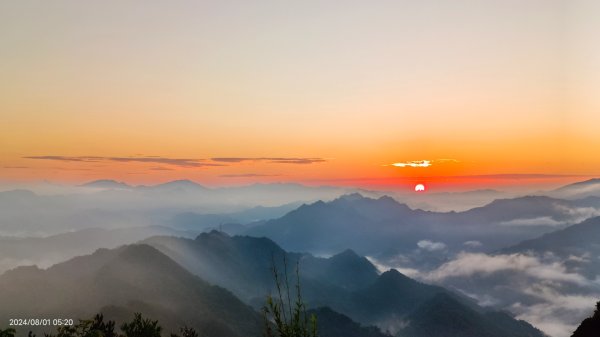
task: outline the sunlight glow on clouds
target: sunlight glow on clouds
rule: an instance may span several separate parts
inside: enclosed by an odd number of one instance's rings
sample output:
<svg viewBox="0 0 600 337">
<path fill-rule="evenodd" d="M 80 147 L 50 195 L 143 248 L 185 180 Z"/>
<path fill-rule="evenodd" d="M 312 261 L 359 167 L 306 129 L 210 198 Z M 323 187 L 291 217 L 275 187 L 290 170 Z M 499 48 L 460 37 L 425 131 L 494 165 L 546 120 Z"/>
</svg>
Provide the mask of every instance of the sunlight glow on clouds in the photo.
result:
<svg viewBox="0 0 600 337">
<path fill-rule="evenodd" d="M 391 166 L 404 168 L 407 167 L 419 168 L 424 167 L 429 167 L 433 165 L 434 163 L 436 164 L 449 163 L 458 163 L 459 161 L 455 159 L 438 159 L 434 160 L 417 160 L 401 162 L 398 162 L 390 164 Z"/>
<path fill-rule="evenodd" d="M 427 160 L 421 160 L 419 161 L 400 162 L 391 164 L 392 166 L 399 167 L 427 167 L 431 166 L 431 161 Z"/>
</svg>

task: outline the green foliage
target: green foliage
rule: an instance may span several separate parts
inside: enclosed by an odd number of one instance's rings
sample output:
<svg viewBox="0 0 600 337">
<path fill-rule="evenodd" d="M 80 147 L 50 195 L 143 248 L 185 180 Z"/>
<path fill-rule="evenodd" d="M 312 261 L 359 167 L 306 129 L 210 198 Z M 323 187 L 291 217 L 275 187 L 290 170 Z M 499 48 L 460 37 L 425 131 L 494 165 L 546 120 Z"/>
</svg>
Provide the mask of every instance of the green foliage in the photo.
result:
<svg viewBox="0 0 600 337">
<path fill-rule="evenodd" d="M 294 305 L 292 305 L 292 298 L 288 276 L 286 259 L 284 254 L 283 262 L 284 268 L 283 276 L 278 271 L 275 262 L 272 263 L 272 270 L 278 295 L 275 297 L 268 295 L 266 300 L 266 304 L 262 310 L 265 323 L 264 337 L 317 337 L 317 320 L 314 314 L 309 316 L 306 312 L 306 307 L 301 296 L 299 270 L 299 263 L 296 264 L 296 296 Z M 275 326 L 273 330 L 273 322 Z"/>
<path fill-rule="evenodd" d="M 124 337 L 161 337 L 162 326 L 158 325 L 158 321 L 154 321 L 149 319 L 144 319 L 140 313 L 135 313 L 133 321 L 129 323 L 125 323 L 121 325 L 121 329 L 124 333 Z"/>
<path fill-rule="evenodd" d="M 15 329 L 11 328 L 8 328 L 4 330 L 0 329 L 0 337 L 14 337 L 16 332 Z"/>
</svg>

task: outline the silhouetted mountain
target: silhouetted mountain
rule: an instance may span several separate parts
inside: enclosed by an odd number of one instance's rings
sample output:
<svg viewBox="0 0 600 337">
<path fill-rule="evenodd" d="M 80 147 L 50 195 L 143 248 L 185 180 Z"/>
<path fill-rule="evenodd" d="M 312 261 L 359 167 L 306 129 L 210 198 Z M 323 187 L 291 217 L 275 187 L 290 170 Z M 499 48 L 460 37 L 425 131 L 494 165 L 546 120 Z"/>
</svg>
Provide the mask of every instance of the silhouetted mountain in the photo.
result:
<svg viewBox="0 0 600 337">
<path fill-rule="evenodd" d="M 563 255 L 580 255 L 586 253 L 591 253 L 595 250 L 600 250 L 600 243 L 598 239 L 600 236 L 600 217 L 594 217 L 579 223 L 560 230 L 545 234 L 538 238 L 524 241 L 509 248 L 503 249 L 502 252 L 515 252 L 534 251 L 538 253 L 543 253 L 549 251 Z"/>
<path fill-rule="evenodd" d="M 587 180 L 566 185 L 552 191 L 550 191 L 550 195 L 555 195 L 559 197 L 570 198 L 581 198 L 589 196 L 600 196 L 600 178 L 593 178 L 588 180 Z"/>
<path fill-rule="evenodd" d="M 572 337 L 596 337 L 600 335 L 600 301 L 596 305 L 596 309 L 591 317 L 587 318 L 582 322 L 571 336 Z"/>
<path fill-rule="evenodd" d="M 214 231 L 208 233 L 203 233 L 194 240 L 171 237 L 155 237 L 143 241 L 155 247 L 182 265 L 195 274 L 214 284 L 218 284 L 232 291 L 238 296 L 248 302 L 263 304 L 265 296 L 274 284 L 271 268 L 274 261 L 277 262 L 278 270 L 283 270 L 282 262 L 285 255 L 288 259 L 288 271 L 293 274 L 293 267 L 299 258 L 299 254 L 288 254 L 270 240 L 245 237 L 231 237 L 222 232 Z"/>
<path fill-rule="evenodd" d="M 336 252 L 348 248 L 355 250 L 360 254 L 386 256 L 415 253 L 419 241 L 442 242 L 443 246 L 451 251 L 460 251 L 465 249 L 464 243 L 468 241 L 476 241 L 480 243 L 481 249 L 492 250 L 510 245 L 568 225 L 569 223 L 579 221 L 589 215 L 591 209 L 600 209 L 600 199 L 563 200 L 540 196 L 535 196 L 497 200 L 485 206 L 462 212 L 437 213 L 411 209 L 389 197 L 382 197 L 378 199 L 366 198 L 356 194 L 341 197 L 330 202 L 318 202 L 308 205 L 304 205 L 280 218 L 267 221 L 263 224 L 248 229 L 245 234 L 253 236 L 267 236 L 280 244 L 286 249 L 296 251 L 307 251 L 319 254 Z"/>
<path fill-rule="evenodd" d="M 432 298 L 422 304 L 413 312 L 409 315 L 407 319 L 409 323 L 402 336 L 413 337 L 519 337 L 544 336 L 544 334 L 530 325 L 522 321 L 509 320 L 509 325 L 505 325 L 506 316 L 501 319 L 497 320 L 497 316 L 502 314 L 496 313 L 491 315 L 478 312 L 465 306 L 461 306 L 456 299 L 445 293 L 438 293 Z"/>
<path fill-rule="evenodd" d="M 358 255 L 350 249 L 326 259 L 313 257 L 309 255 L 304 256 L 302 261 L 303 273 L 313 278 L 318 279 L 349 290 L 354 290 L 366 287 L 374 282 L 378 276 L 376 268 L 365 258 Z"/>
<path fill-rule="evenodd" d="M 123 182 L 119 182 L 114 180 L 102 179 L 101 180 L 97 180 L 86 183 L 81 185 L 83 187 L 99 188 L 106 189 L 129 189 L 133 187 Z"/>
<path fill-rule="evenodd" d="M 568 227 L 564 229 L 545 234 L 535 239 L 525 241 L 500 251 L 502 253 L 525 253 L 532 252 L 540 255 L 551 253 L 566 260 L 567 267 L 576 269 L 576 271 L 591 279 L 595 278 L 600 267 L 600 260 L 596 257 L 600 256 L 600 217 L 594 217 L 577 224 Z"/>
<path fill-rule="evenodd" d="M 254 236 L 266 236 L 281 244 L 287 249 L 296 251 L 327 252 L 341 251 L 349 247 L 363 253 L 372 245 L 380 245 L 382 241 L 375 242 L 371 239 L 381 239 L 385 237 L 384 228 L 385 222 L 398 222 L 403 223 L 407 217 L 414 216 L 414 212 L 405 205 L 400 204 L 388 197 L 377 199 L 364 198 L 357 194 L 341 197 L 330 202 L 319 201 L 309 205 L 303 205 L 278 219 L 270 220 L 261 225 L 249 229 L 246 234 Z"/>
<path fill-rule="evenodd" d="M 180 192 L 203 192 L 211 190 L 206 187 L 193 181 L 186 179 L 181 180 L 176 180 L 156 185 L 148 186 L 138 186 L 137 188 L 141 190 L 150 191 L 171 192 L 169 193 Z"/>
<path fill-rule="evenodd" d="M 350 319 L 348 316 L 338 313 L 326 307 L 322 307 L 306 311 L 309 315 L 313 314 L 317 317 L 318 325 L 318 336 L 323 337 L 390 337 L 390 335 L 384 334 L 377 328 L 372 326 L 364 327 Z"/>
<path fill-rule="evenodd" d="M 414 209 L 418 208 L 420 209 L 438 212 L 461 211 L 467 210 L 476 207 L 487 204 L 496 199 L 510 197 L 511 193 L 489 189 L 481 189 L 477 190 L 473 190 L 449 192 L 436 192 L 428 191 L 424 193 L 404 192 L 406 193 L 395 193 L 393 196 L 399 201 L 405 203 Z"/>
<path fill-rule="evenodd" d="M 350 250 L 345 251 L 329 258 L 319 258 L 307 254 L 287 253 L 272 241 L 268 239 L 243 236 L 231 237 L 221 232 L 214 232 L 200 234 L 196 240 L 167 237 L 154 237 L 144 241 L 160 250 L 196 274 L 210 282 L 222 285 L 257 307 L 264 303 L 264 295 L 275 290 L 270 269 L 274 260 L 279 271 L 283 271 L 283 256 L 287 259 L 288 272 L 291 279 L 295 280 L 294 267 L 299 262 L 303 298 L 309 307 L 327 306 L 361 324 L 374 325 L 395 333 L 405 328 L 401 323 L 418 307 L 443 292 L 456 299 L 455 308 L 459 313 L 466 308 L 477 311 L 478 318 L 487 322 L 485 311 L 472 302 L 441 287 L 420 283 L 394 270 L 378 275 L 375 268 L 369 261 Z M 510 316 L 514 327 L 521 327 Z M 540 333 L 529 336 L 542 336 Z"/>
<path fill-rule="evenodd" d="M 566 220 L 568 215 L 557 211 L 557 207 L 561 206 L 567 208 L 571 206 L 571 202 L 543 196 L 526 196 L 512 199 L 498 199 L 482 207 L 478 207 L 461 213 L 462 220 L 472 222 L 470 223 L 483 221 L 492 222 L 505 222 L 517 219 L 532 219 L 547 216 L 555 218 L 559 217 L 555 220 Z"/>
<path fill-rule="evenodd" d="M 355 303 L 359 306 L 355 309 L 360 312 L 360 320 L 371 322 L 385 320 L 391 320 L 396 317 L 402 317 L 408 314 L 422 303 L 428 300 L 437 294 L 448 292 L 444 288 L 421 283 L 414 280 L 393 269 L 382 273 L 377 280 L 369 286 L 354 293 Z"/>
<path fill-rule="evenodd" d="M 158 319 L 168 332 L 185 325 L 193 327 L 209 336 L 258 336 L 261 330 L 262 320 L 259 314 L 239 300 L 225 289 L 211 285 L 184 269 L 162 253 L 147 245 L 131 245 L 112 250 L 101 249 L 91 255 L 76 258 L 44 270 L 33 267 L 22 267 L 5 273 L 0 278 L 0 320 L 17 317 L 50 317 L 87 318 L 98 312 L 103 312 L 106 318 L 121 321 L 129 320 L 135 311 L 143 312 L 145 316 Z"/>
</svg>

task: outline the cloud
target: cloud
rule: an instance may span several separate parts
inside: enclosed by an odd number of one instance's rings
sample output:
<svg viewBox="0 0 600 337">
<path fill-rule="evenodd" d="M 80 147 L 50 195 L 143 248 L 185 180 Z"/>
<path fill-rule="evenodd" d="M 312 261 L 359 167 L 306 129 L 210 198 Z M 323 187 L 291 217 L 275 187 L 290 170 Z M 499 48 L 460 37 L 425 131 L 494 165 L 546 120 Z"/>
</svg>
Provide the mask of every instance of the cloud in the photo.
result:
<svg viewBox="0 0 600 337">
<path fill-rule="evenodd" d="M 540 302 L 533 304 L 525 304 L 518 302 L 511 306 L 510 310 L 515 313 L 517 318 L 527 321 L 552 336 L 561 337 L 569 337 L 582 318 L 590 315 L 597 300 L 597 296 L 591 296 L 568 294 L 564 294 L 547 285 L 535 283 L 523 289 L 523 293 L 538 298 Z"/>
<path fill-rule="evenodd" d="M 418 247 L 425 250 L 430 251 L 437 251 L 442 250 L 446 248 L 446 244 L 445 244 L 441 242 L 435 242 L 428 240 L 422 240 L 417 243 Z"/>
<path fill-rule="evenodd" d="M 264 174 L 250 173 L 246 173 L 244 174 L 228 174 L 220 175 L 220 177 L 229 178 L 241 178 L 260 177 L 268 177 L 281 176 L 277 174 Z"/>
<path fill-rule="evenodd" d="M 26 159 L 45 160 L 66 161 L 69 162 L 97 162 L 105 160 L 106 159 L 102 157 L 88 156 L 61 156 L 48 155 L 44 156 L 28 156 L 22 157 Z"/>
<path fill-rule="evenodd" d="M 570 256 L 564 259 L 554 254 L 548 253 L 542 255 L 524 254 L 508 254 L 494 255 L 461 252 L 453 259 L 432 270 L 423 269 L 419 270 L 403 267 L 410 263 L 403 256 L 388 262 L 382 262 L 369 258 L 379 271 L 395 269 L 409 276 L 425 282 L 438 284 L 462 293 L 474 299 L 481 305 L 509 311 L 519 319 L 525 320 L 552 337 L 569 337 L 581 320 L 591 314 L 595 303 L 600 297 L 600 277 L 591 280 L 567 269 L 568 261 L 588 261 L 590 256 L 585 254 L 580 257 Z"/>
<path fill-rule="evenodd" d="M 501 222 L 500 225 L 509 226 L 559 226 L 564 224 L 564 223 L 556 220 L 549 216 L 544 216 L 542 217 L 530 218 L 526 218 L 514 219 L 509 221 Z"/>
<path fill-rule="evenodd" d="M 485 307 L 492 307 L 497 305 L 501 302 L 498 299 L 488 294 L 482 294 L 472 293 L 467 291 L 463 289 L 456 289 L 456 290 L 465 295 L 475 300 L 478 304 L 479 305 Z"/>
<path fill-rule="evenodd" d="M 256 162 L 263 162 L 283 164 L 309 164 L 326 162 L 326 160 L 322 158 L 302 157 L 215 157 L 210 160 L 217 162 L 234 163 L 249 162 L 247 161 Z"/>
<path fill-rule="evenodd" d="M 502 222 L 499 225 L 514 226 L 560 226 L 562 225 L 578 223 L 590 218 L 600 215 L 600 210 L 592 207 L 578 207 L 572 208 L 561 205 L 554 205 L 555 209 L 563 214 L 567 219 L 564 221 L 558 221 L 549 216 L 538 217 L 534 218 L 523 218 Z"/>
<path fill-rule="evenodd" d="M 119 162 L 136 162 L 160 164 L 164 164 L 186 168 L 195 167 L 193 168 L 211 166 L 224 166 L 224 164 L 214 163 L 208 162 L 202 159 L 180 158 L 174 158 L 153 156 L 139 157 L 109 157 L 87 156 L 28 156 L 24 159 L 47 160 L 73 162 L 104 162 L 108 161 Z"/>
<path fill-rule="evenodd" d="M 482 246 L 482 243 L 480 241 L 472 240 L 471 241 L 467 241 L 463 243 L 463 245 L 472 248 L 477 248 Z"/>
<path fill-rule="evenodd" d="M 567 282 L 580 285 L 584 285 L 590 283 L 582 276 L 575 273 L 569 273 L 563 264 L 557 261 L 545 263 L 535 256 L 520 254 L 512 254 L 490 255 L 479 253 L 463 253 L 457 255 L 456 259 L 445 263 L 435 270 L 429 273 L 426 277 L 429 280 L 438 282 L 448 278 L 463 277 L 471 277 L 477 275 L 485 276 L 504 271 L 518 271 L 523 273 L 530 277 L 537 279 L 551 281 Z"/>
<path fill-rule="evenodd" d="M 571 208 L 560 205 L 555 205 L 555 208 L 570 217 L 570 223 L 578 223 L 583 221 L 591 217 L 600 216 L 600 210 L 593 207 L 579 207 Z"/>
<path fill-rule="evenodd" d="M 105 159 L 110 161 L 121 162 L 132 162 L 155 163 L 166 164 L 174 166 L 183 167 L 194 167 L 217 166 L 225 166 L 221 164 L 207 162 L 202 159 L 177 158 L 157 157 L 106 157 Z"/>
<path fill-rule="evenodd" d="M 397 162 L 390 165 L 392 166 L 405 168 L 403 167 L 411 167 L 415 168 L 424 167 L 429 167 L 433 165 L 434 163 L 436 164 L 453 163 L 458 163 L 459 161 L 455 159 L 437 159 L 433 160 L 415 160 L 413 161 Z"/>
<path fill-rule="evenodd" d="M 398 162 L 391 164 L 392 166 L 399 167 L 428 167 L 432 165 L 432 162 L 429 160 L 416 160 L 418 161 Z"/>
<path fill-rule="evenodd" d="M 136 162 L 158 164 L 163 164 L 177 167 L 186 168 L 214 167 L 225 166 L 238 163 L 247 162 L 264 162 L 278 164 L 309 164 L 326 162 L 326 159 L 309 157 L 217 157 L 209 159 L 185 158 L 175 158 L 155 156 L 130 156 L 126 157 L 114 156 L 107 157 L 91 156 L 61 156 L 48 155 L 44 156 L 27 156 L 22 158 L 28 159 L 41 160 L 48 160 L 70 162 L 83 162 L 87 163 L 94 162 Z"/>
</svg>

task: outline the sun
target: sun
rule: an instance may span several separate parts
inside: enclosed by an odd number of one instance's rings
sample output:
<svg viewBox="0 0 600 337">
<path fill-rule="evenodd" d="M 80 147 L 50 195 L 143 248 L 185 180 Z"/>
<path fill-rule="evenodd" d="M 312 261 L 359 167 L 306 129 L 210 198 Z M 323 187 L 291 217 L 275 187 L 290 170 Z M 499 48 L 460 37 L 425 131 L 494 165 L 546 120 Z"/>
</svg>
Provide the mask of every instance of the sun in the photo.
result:
<svg viewBox="0 0 600 337">
<path fill-rule="evenodd" d="M 425 185 L 421 184 L 417 184 L 414 189 L 415 189 L 415 192 L 424 192 L 425 190 Z"/>
</svg>

